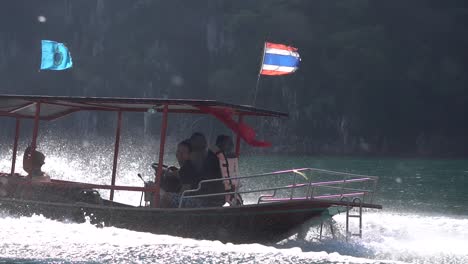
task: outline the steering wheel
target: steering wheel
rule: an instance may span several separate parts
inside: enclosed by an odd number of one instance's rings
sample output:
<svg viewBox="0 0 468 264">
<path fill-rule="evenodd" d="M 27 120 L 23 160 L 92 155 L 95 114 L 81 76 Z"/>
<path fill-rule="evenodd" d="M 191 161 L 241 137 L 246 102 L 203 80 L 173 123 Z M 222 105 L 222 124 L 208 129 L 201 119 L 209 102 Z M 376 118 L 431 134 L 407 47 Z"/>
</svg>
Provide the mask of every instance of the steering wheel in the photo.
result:
<svg viewBox="0 0 468 264">
<path fill-rule="evenodd" d="M 151 166 L 155 171 L 157 171 L 159 166 L 159 164 L 155 162 L 156 163 L 152 163 Z M 163 164 L 162 167 L 164 168 L 168 168 L 168 166 Z"/>
</svg>

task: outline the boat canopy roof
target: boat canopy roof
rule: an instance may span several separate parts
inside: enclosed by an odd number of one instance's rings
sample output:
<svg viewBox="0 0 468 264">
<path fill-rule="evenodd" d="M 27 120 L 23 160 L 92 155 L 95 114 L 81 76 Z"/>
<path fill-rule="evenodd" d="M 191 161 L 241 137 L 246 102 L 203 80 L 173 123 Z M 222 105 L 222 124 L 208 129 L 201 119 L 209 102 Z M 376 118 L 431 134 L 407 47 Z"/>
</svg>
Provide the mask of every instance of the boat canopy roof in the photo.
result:
<svg viewBox="0 0 468 264">
<path fill-rule="evenodd" d="M 145 98 L 100 97 L 49 96 L 15 95 L 0 95 L 0 116 L 7 116 L 17 118 L 35 118 L 36 104 L 40 102 L 40 112 L 39 119 L 44 120 L 53 120 L 75 112 L 82 111 L 147 112 L 162 112 L 165 105 L 168 105 L 168 113 L 184 113 L 209 114 L 199 109 L 201 107 L 207 107 L 231 111 L 234 115 L 284 117 L 288 117 L 287 113 L 280 112 L 257 108 L 246 105 L 238 105 L 211 100 L 177 99 Z"/>
</svg>

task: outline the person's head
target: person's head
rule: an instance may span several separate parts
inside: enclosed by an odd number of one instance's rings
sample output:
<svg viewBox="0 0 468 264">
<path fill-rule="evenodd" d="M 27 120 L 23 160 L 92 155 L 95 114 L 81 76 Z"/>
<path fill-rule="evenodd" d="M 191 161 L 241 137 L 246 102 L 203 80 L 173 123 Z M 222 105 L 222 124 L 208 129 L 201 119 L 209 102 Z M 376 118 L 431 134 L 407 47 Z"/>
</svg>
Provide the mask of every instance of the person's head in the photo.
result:
<svg viewBox="0 0 468 264">
<path fill-rule="evenodd" d="M 216 146 L 222 151 L 226 153 L 230 153 L 232 152 L 234 148 L 234 144 L 231 137 L 226 135 L 219 135 L 216 140 Z"/>
<path fill-rule="evenodd" d="M 31 147 L 28 147 L 25 151 L 25 153 L 23 157 L 23 168 L 26 172 L 30 173 L 35 170 L 41 170 L 42 165 L 45 164 L 45 155 L 39 151 L 35 150 L 31 153 Z"/>
<path fill-rule="evenodd" d="M 45 165 L 45 155 L 42 153 L 38 151 L 34 151 L 32 155 L 32 164 L 33 168 L 41 168 L 44 163 Z"/>
<path fill-rule="evenodd" d="M 207 150 L 207 141 L 205 137 L 202 133 L 198 132 L 194 132 L 190 138 L 190 143 L 193 151 L 196 152 L 203 152 Z"/>
<path fill-rule="evenodd" d="M 177 147 L 176 156 L 178 162 L 181 167 L 186 161 L 190 159 L 190 155 L 192 151 L 192 148 L 189 140 L 185 140 L 181 142 L 180 142 Z"/>
</svg>

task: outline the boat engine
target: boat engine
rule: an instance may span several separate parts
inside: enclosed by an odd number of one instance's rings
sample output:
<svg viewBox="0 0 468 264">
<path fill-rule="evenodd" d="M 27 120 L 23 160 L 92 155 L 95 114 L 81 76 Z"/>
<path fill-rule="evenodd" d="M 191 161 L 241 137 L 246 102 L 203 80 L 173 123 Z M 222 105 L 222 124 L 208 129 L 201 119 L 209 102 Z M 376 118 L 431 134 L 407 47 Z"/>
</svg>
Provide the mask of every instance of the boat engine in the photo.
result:
<svg viewBox="0 0 468 264">
<path fill-rule="evenodd" d="M 154 193 L 150 191 L 145 191 L 144 194 L 144 199 L 145 203 L 148 203 L 149 201 L 150 205 L 154 200 Z M 152 181 L 148 181 L 144 183 L 145 188 L 150 188 L 154 189 L 155 187 L 155 183 Z"/>
<path fill-rule="evenodd" d="M 140 206 L 142 206 L 143 199 L 144 197 L 144 206 L 147 206 L 151 204 L 154 199 L 153 193 L 149 191 L 142 191 L 142 193 L 140 201 Z M 145 189 L 146 188 L 154 188 L 155 184 L 153 181 L 146 181 L 144 180 L 142 175 L 141 174 L 137 174 L 138 177 L 143 181 Z"/>
</svg>

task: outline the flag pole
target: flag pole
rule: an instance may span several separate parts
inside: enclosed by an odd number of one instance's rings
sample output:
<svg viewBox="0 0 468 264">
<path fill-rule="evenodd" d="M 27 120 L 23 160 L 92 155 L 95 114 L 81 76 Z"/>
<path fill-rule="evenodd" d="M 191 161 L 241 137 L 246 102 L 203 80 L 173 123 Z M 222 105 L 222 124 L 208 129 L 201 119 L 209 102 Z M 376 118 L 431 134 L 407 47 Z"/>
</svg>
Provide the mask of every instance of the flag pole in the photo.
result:
<svg viewBox="0 0 468 264">
<path fill-rule="evenodd" d="M 264 44 L 264 48 L 261 62 L 256 84 L 255 89 L 254 97 L 253 101 L 252 106 L 255 106 L 257 93 L 260 81 L 260 78 L 263 65 L 265 56 L 266 45 L 266 41 Z"/>
</svg>

